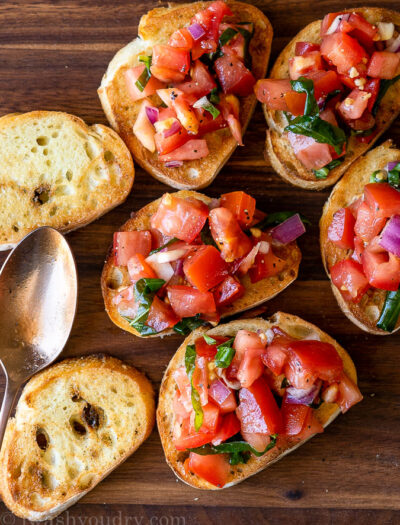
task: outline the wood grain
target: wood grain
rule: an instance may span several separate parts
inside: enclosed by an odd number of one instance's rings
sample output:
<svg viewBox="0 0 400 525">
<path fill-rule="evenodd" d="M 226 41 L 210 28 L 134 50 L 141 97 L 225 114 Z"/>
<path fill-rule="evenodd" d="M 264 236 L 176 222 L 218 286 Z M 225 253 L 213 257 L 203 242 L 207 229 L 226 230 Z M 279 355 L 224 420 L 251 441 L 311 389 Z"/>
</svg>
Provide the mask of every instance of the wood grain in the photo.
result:
<svg viewBox="0 0 400 525">
<path fill-rule="evenodd" d="M 256 197 L 259 208 L 269 212 L 294 208 L 309 217 L 313 224 L 300 242 L 303 258 L 298 281 L 267 305 L 267 314 L 279 309 L 302 316 L 335 337 L 350 352 L 357 366 L 364 401 L 338 420 L 323 434 L 269 469 L 234 488 L 212 494 L 199 492 L 178 482 L 165 463 L 156 430 L 139 451 L 69 512 L 69 517 L 142 517 L 142 523 L 156 523 L 152 516 L 184 516 L 186 523 L 281 523 L 283 519 L 296 523 L 399 523 L 400 449 L 400 388 L 399 335 L 380 337 L 363 334 L 344 317 L 334 300 L 320 260 L 318 241 L 318 220 L 328 192 L 316 193 L 296 189 L 282 182 L 263 159 L 265 122 L 259 106 L 245 137 L 245 148 L 240 147 L 206 193 L 215 197 L 227 189 L 243 189 Z M 0 2 L 0 114 L 41 108 L 66 111 L 77 114 L 89 123 L 106 122 L 96 93 L 101 77 L 114 53 L 135 36 L 139 17 L 157 3 L 147 1 L 22 0 Z M 133 212 L 168 189 L 138 168 L 133 191 L 124 204 L 93 224 L 68 236 L 79 269 L 79 308 L 72 334 L 63 356 L 107 352 L 128 360 L 147 373 L 157 389 L 164 369 L 182 339 L 178 336 L 144 341 L 120 330 L 111 323 L 104 311 L 99 282 L 103 261 L 113 233 Z M 275 34 L 272 59 L 301 27 L 327 12 L 340 8 L 337 3 L 329 0 L 323 2 L 300 0 L 257 0 L 253 3 L 263 10 L 272 22 Z M 398 120 L 382 139 L 391 137 L 400 145 L 400 126 Z M 395 9 L 399 2 L 391 0 L 378 5 Z M 353 6 L 375 5 L 379 2 L 354 1 Z M 7 514 L 0 508 L 0 522 L 7 524 Z"/>
</svg>

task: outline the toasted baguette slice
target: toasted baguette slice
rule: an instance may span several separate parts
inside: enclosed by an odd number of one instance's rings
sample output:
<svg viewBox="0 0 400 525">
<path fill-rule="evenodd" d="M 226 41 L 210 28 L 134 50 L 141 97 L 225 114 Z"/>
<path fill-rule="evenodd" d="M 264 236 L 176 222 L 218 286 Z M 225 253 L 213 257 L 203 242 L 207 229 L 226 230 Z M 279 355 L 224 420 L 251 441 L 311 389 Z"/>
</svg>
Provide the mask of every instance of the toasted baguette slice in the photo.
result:
<svg viewBox="0 0 400 525">
<path fill-rule="evenodd" d="M 280 246 L 277 255 L 287 261 L 285 268 L 279 275 L 264 279 L 252 284 L 247 274 L 241 280 L 246 290 L 245 294 L 231 305 L 224 307 L 220 317 L 226 317 L 253 308 L 274 297 L 286 288 L 297 278 L 301 257 L 301 252 L 296 242 Z M 121 268 L 114 265 L 114 257 L 111 248 L 110 249 L 103 270 L 101 280 L 102 291 L 106 310 L 111 320 L 119 327 L 133 334 L 141 337 L 139 333 L 121 316 L 113 302 L 114 296 L 122 289 L 131 284 L 127 272 L 123 272 Z M 146 230 L 150 228 L 150 218 L 156 211 L 162 198 L 150 203 L 141 209 L 130 218 L 118 231 Z M 199 199 L 209 205 L 212 199 L 200 193 L 184 190 L 171 194 L 178 197 L 185 198 L 191 197 Z M 156 334 L 150 337 L 172 334 L 174 330 L 167 330 L 159 334 Z"/>
<path fill-rule="evenodd" d="M 129 150 L 115 132 L 108 127 L 98 124 L 89 127 L 78 117 L 60 112 L 34 111 L 26 114 L 11 114 L 0 118 L 0 184 L 2 189 L 0 197 L 0 251 L 11 248 L 33 229 L 44 225 L 53 226 L 64 233 L 88 224 L 125 200 L 131 189 L 134 178 L 134 169 Z"/>
<path fill-rule="evenodd" d="M 175 188 L 182 189 L 200 189 L 210 184 L 236 148 L 237 143 L 227 128 L 205 135 L 210 153 L 206 158 L 184 162 L 182 167 L 168 168 L 158 160 L 158 155 L 147 150 L 132 132 L 132 126 L 136 120 L 142 100 L 132 102 L 126 88 L 125 77 L 126 70 L 139 64 L 138 55 L 146 50 L 150 51 L 155 44 L 166 44 L 174 31 L 190 23 L 191 18 L 198 12 L 207 7 L 208 1 L 183 4 L 171 4 L 167 7 L 153 9 L 141 18 L 138 30 L 138 37 L 119 51 L 111 61 L 99 87 L 98 92 L 104 111 L 110 124 L 124 139 L 136 161 L 155 178 Z M 270 22 L 261 11 L 254 6 L 242 2 L 230 1 L 228 3 L 237 20 L 254 22 L 255 32 L 250 45 L 250 51 L 253 61 L 252 72 L 257 79 L 265 77 L 269 58 L 272 39 L 272 28 Z M 241 99 L 240 116 L 243 132 L 247 127 L 257 103 L 254 94 Z M 152 95 L 151 99 L 159 100 L 157 95 Z"/>
<path fill-rule="evenodd" d="M 238 320 L 208 330 L 202 327 L 196 330 L 189 335 L 178 349 L 170 362 L 164 375 L 160 389 L 157 413 L 157 424 L 167 462 L 178 478 L 195 488 L 214 490 L 219 489 L 215 486 L 193 474 L 187 472 L 184 466 L 184 461 L 189 456 L 187 452 L 177 451 L 173 444 L 173 427 L 174 423 L 173 402 L 176 386 L 173 376 L 173 372 L 184 364 L 185 353 L 187 344 L 193 344 L 198 337 L 206 333 L 212 337 L 217 335 L 222 336 L 234 337 L 240 329 L 264 332 L 276 324 L 294 338 L 313 338 L 330 343 L 334 346 L 342 359 L 345 373 L 355 382 L 357 381 L 356 371 L 353 363 L 347 352 L 332 338 L 312 324 L 307 322 L 296 316 L 280 312 L 278 312 L 267 320 L 259 318 Z M 276 446 L 264 455 L 258 458 L 252 455 L 246 464 L 232 466 L 228 482 L 223 488 L 227 488 L 242 481 L 266 468 L 303 444 L 306 440 L 300 442 L 294 438 L 287 438 L 285 445 Z M 340 413 L 338 405 L 331 403 L 324 403 L 314 412 L 317 418 L 324 427 L 328 426 Z"/>
<path fill-rule="evenodd" d="M 400 80 L 390 87 L 380 103 L 376 118 L 376 124 L 378 132 L 372 141 L 368 144 L 360 143 L 355 136 L 349 137 L 345 159 L 342 164 L 330 171 L 326 179 L 316 179 L 312 171 L 307 169 L 297 158 L 288 139 L 283 132 L 288 122 L 282 111 L 268 110 L 263 103 L 263 109 L 269 127 L 266 139 L 266 155 L 269 159 L 272 166 L 282 178 L 296 186 L 312 190 L 320 190 L 334 184 L 357 158 L 368 150 L 380 136 L 391 124 L 400 113 Z M 270 78 L 280 79 L 289 77 L 289 58 L 294 56 L 296 42 L 307 41 L 320 44 L 320 34 L 321 20 L 317 20 L 308 25 L 296 35 L 280 54 L 271 71 Z M 386 9 L 369 7 L 350 9 L 342 12 L 357 12 L 364 16 L 366 20 L 373 24 L 380 22 L 393 22 L 399 32 L 400 28 L 400 13 Z"/>
<path fill-rule="evenodd" d="M 348 205 L 363 194 L 364 186 L 369 183 L 371 174 L 376 170 L 383 169 L 389 161 L 400 161 L 400 150 L 394 147 L 391 140 L 387 140 L 383 144 L 369 152 L 354 163 L 335 187 L 323 208 L 323 212 L 320 221 L 320 244 L 323 263 L 328 276 L 330 277 L 329 270 L 335 263 L 346 258 L 351 251 L 340 248 L 328 240 L 328 229 L 334 215 L 337 210 Z M 336 286 L 332 285 L 332 289 L 338 303 L 345 315 L 362 330 L 378 335 L 386 335 L 390 333 L 377 328 L 376 324 L 379 318 L 386 296 L 386 291 L 372 288 L 367 291 L 358 305 L 345 301 Z M 399 320 L 394 331 L 400 329 L 400 320 Z"/>
<path fill-rule="evenodd" d="M 17 406 L 15 417 L 9 420 L 0 456 L 0 488 L 3 501 L 15 515 L 31 521 L 40 521 L 52 519 L 73 504 L 95 486 L 140 446 L 149 435 L 153 427 L 155 418 L 154 392 L 149 380 L 134 368 L 112 357 L 101 355 L 64 360 L 35 376 L 26 384 Z"/>
</svg>

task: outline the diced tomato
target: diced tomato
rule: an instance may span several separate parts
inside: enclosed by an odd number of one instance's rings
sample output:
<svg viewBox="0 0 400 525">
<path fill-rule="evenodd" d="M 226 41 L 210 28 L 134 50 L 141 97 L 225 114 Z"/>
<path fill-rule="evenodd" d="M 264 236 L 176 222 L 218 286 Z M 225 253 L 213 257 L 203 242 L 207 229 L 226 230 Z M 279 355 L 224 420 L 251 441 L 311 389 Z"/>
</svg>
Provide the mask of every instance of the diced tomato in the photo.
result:
<svg viewBox="0 0 400 525">
<path fill-rule="evenodd" d="M 115 259 L 115 264 L 118 266 L 127 266 L 128 260 L 134 255 L 141 254 L 147 257 L 151 249 L 152 239 L 150 232 L 146 230 L 142 231 L 115 232 L 113 238 L 113 251 Z"/>
<path fill-rule="evenodd" d="M 290 359 L 295 362 L 295 366 L 299 366 L 304 370 L 308 371 L 324 381 L 333 381 L 339 378 L 343 370 L 343 362 L 336 349 L 332 344 L 315 340 L 298 340 L 290 343 L 290 350 L 291 354 Z"/>
<path fill-rule="evenodd" d="M 201 292 L 193 287 L 182 285 L 174 285 L 172 286 L 168 286 L 167 290 L 168 298 L 175 313 L 181 318 L 194 316 L 199 313 L 202 314 L 211 314 L 215 312 L 216 308 L 214 298 L 212 292 Z"/>
<path fill-rule="evenodd" d="M 328 229 L 328 239 L 341 248 L 346 249 L 354 249 L 354 226 L 356 221 L 349 208 L 340 208 L 334 215 Z"/>
<path fill-rule="evenodd" d="M 368 280 L 364 274 L 363 267 L 352 259 L 347 259 L 338 262 L 330 268 L 331 279 L 333 283 L 338 289 L 346 301 L 350 301 L 354 303 L 359 303 L 361 299 L 369 287 Z"/>
<path fill-rule="evenodd" d="M 209 216 L 209 220 L 211 233 L 214 240 L 221 251 L 221 255 L 225 261 L 230 262 L 247 254 L 252 248 L 252 243 L 248 236 L 241 230 L 238 222 L 231 211 L 226 208 L 220 207 L 210 211 Z"/>
<path fill-rule="evenodd" d="M 164 83 L 179 83 L 183 81 L 186 75 L 185 73 L 176 70 L 154 65 L 153 64 L 150 68 L 151 73 L 153 78 L 157 79 Z"/>
<path fill-rule="evenodd" d="M 217 352 L 217 346 L 228 340 L 230 338 L 219 336 L 213 336 L 213 339 L 215 339 L 216 343 L 211 345 L 207 343 L 203 337 L 198 338 L 195 343 L 196 351 L 197 355 L 204 357 L 208 359 L 213 359 Z"/>
<path fill-rule="evenodd" d="M 372 56 L 369 63 L 367 72 L 368 76 L 376 78 L 385 79 L 392 79 L 396 74 L 399 67 L 400 62 L 400 58 L 399 54 L 387 51 L 375 51 Z"/>
<path fill-rule="evenodd" d="M 241 423 L 241 427 L 242 433 L 260 433 L 269 435 L 282 432 L 282 419 L 280 411 L 272 393 L 265 378 L 261 376 L 248 388 L 241 388 L 239 391 L 239 398 L 240 404 L 236 411 L 238 417 Z"/>
<path fill-rule="evenodd" d="M 355 130 L 363 131 L 370 130 L 374 127 L 376 121 L 372 114 L 370 113 L 368 109 L 366 109 L 363 113 L 361 117 L 359 119 L 351 121 L 348 121 L 347 124 Z M 368 103 L 369 101 L 371 99 L 368 99 Z"/>
<path fill-rule="evenodd" d="M 306 405 L 296 404 L 290 404 L 285 401 L 286 397 L 284 397 L 281 408 L 282 417 L 283 425 L 283 434 L 289 436 L 294 436 L 300 434 L 304 426 L 309 414 L 309 411 L 312 411 L 312 408 Z"/>
<path fill-rule="evenodd" d="M 346 22 L 347 26 L 347 32 L 350 32 L 352 36 L 356 38 L 368 51 L 374 51 L 374 38 L 378 32 L 378 28 L 369 23 L 363 16 L 357 13 L 351 13 L 349 18 Z M 341 24 L 340 30 L 345 30 L 342 26 L 343 20 Z"/>
<path fill-rule="evenodd" d="M 323 19 L 321 24 L 320 37 L 324 37 L 334 21 L 335 20 L 337 16 L 344 14 L 343 12 L 336 12 L 334 13 L 328 13 Z"/>
<path fill-rule="evenodd" d="M 230 56 L 224 55 L 216 60 L 214 65 L 217 76 L 223 91 L 226 94 L 230 93 L 245 97 L 251 94 L 256 81 L 252 73 L 246 67 L 242 61 L 235 55 Z"/>
<path fill-rule="evenodd" d="M 240 422 L 234 412 L 229 412 L 221 418 L 219 426 L 216 435 L 212 441 L 215 446 L 224 442 L 235 435 L 240 432 Z M 235 406 L 236 408 L 236 401 Z"/>
<path fill-rule="evenodd" d="M 184 28 L 178 30 L 173 33 L 170 38 L 168 42 L 168 46 L 176 47 L 189 52 L 192 48 L 194 43 L 194 39 L 188 29 L 184 27 Z"/>
<path fill-rule="evenodd" d="M 328 62 L 336 66 L 339 73 L 343 74 L 347 74 L 352 66 L 354 67 L 368 59 L 368 55 L 359 42 L 345 33 L 339 32 L 324 36 L 321 45 L 321 54 Z"/>
<path fill-rule="evenodd" d="M 338 110 L 342 116 L 345 120 L 358 119 L 362 116 L 368 105 L 368 101 L 370 97 L 370 94 L 365 92 L 358 89 L 354 89 L 343 101 L 339 106 Z"/>
<path fill-rule="evenodd" d="M 198 136 L 201 137 L 206 134 L 220 129 L 226 128 L 228 125 L 226 121 L 221 114 L 218 117 L 214 119 L 210 113 L 205 111 L 201 108 L 194 108 L 200 125 L 199 126 Z"/>
<path fill-rule="evenodd" d="M 125 288 L 113 297 L 113 304 L 117 306 L 118 312 L 122 315 L 134 319 L 136 315 L 138 308 L 138 304 L 135 297 L 134 286 L 132 285 L 126 288 Z"/>
<path fill-rule="evenodd" d="M 173 151 L 178 149 L 187 142 L 189 141 L 190 137 L 185 129 L 181 128 L 181 129 L 172 135 L 165 137 L 163 132 L 156 133 L 154 137 L 156 148 L 159 155 L 168 155 Z"/>
<path fill-rule="evenodd" d="M 216 403 L 219 408 L 221 414 L 229 413 L 235 410 L 237 406 L 235 396 L 232 390 L 228 387 L 220 379 L 216 379 L 211 382 L 209 390 L 209 395 L 212 400 Z"/>
<path fill-rule="evenodd" d="M 235 301 L 244 295 L 245 291 L 244 287 L 235 277 L 231 276 L 227 276 L 216 288 L 214 291 L 214 297 L 217 308 L 230 305 Z"/>
<path fill-rule="evenodd" d="M 366 246 L 361 256 L 363 269 L 365 275 L 370 285 L 376 288 L 384 290 L 393 291 L 398 290 L 400 283 L 400 258 L 393 254 L 387 251 L 379 245 L 379 238 L 377 237 Z"/>
<path fill-rule="evenodd" d="M 196 60 L 192 66 L 191 71 L 191 80 L 177 86 L 182 92 L 197 95 L 195 96 L 199 98 L 210 93 L 212 89 L 216 88 L 216 83 L 205 64 L 203 64 L 200 60 Z"/>
<path fill-rule="evenodd" d="M 200 397 L 200 401 L 202 406 L 207 405 L 208 401 L 208 362 L 205 358 L 201 356 L 197 356 L 196 361 L 195 368 L 193 373 L 192 382 L 194 387 L 198 392 Z M 213 418 L 213 417 L 217 418 L 218 412 L 215 416 L 215 409 L 212 413 L 213 407 L 211 407 L 210 417 Z M 211 428 L 211 423 L 207 422 L 205 415 L 203 425 Z M 216 421 L 214 426 L 216 426 Z"/>
<path fill-rule="evenodd" d="M 364 91 L 371 94 L 371 96 L 368 100 L 368 104 L 367 108 L 369 112 L 372 112 L 372 110 L 375 104 L 380 88 L 380 79 L 373 78 L 367 80 L 365 85 L 364 87 Z"/>
<path fill-rule="evenodd" d="M 358 236 L 354 236 L 354 250 L 352 255 L 351 258 L 357 262 L 361 264 L 362 264 L 362 259 L 361 257 L 364 250 L 364 243 Z"/>
<path fill-rule="evenodd" d="M 184 272 L 187 279 L 190 283 L 201 291 L 207 291 L 220 283 L 228 274 L 227 264 L 222 258 L 219 251 L 213 246 L 208 245 L 193 249 L 189 256 L 185 258 L 184 265 Z"/>
<path fill-rule="evenodd" d="M 296 80 L 300 77 L 311 71 L 315 71 L 323 69 L 322 59 L 320 51 L 309 51 L 306 55 L 300 56 L 295 56 L 289 59 L 289 75 L 292 80 Z"/>
<path fill-rule="evenodd" d="M 365 202 L 369 205 L 371 209 L 375 211 L 377 217 L 384 217 L 388 218 L 395 214 L 400 214 L 400 192 L 387 183 L 369 183 L 364 188 L 364 194 Z"/>
<path fill-rule="evenodd" d="M 358 209 L 356 223 L 355 221 L 354 231 L 357 236 L 364 242 L 370 242 L 374 237 L 380 233 L 384 226 L 386 221 L 386 217 L 377 217 L 376 212 L 372 210 L 366 202 L 362 202 Z"/>
<path fill-rule="evenodd" d="M 284 375 L 288 381 L 290 385 L 296 388 L 301 389 L 307 389 L 314 384 L 317 379 L 316 375 L 310 371 L 302 368 L 295 360 L 296 359 L 291 359 L 284 367 Z"/>
<path fill-rule="evenodd" d="M 258 100 L 267 105 L 268 109 L 275 110 L 280 110 L 287 111 L 288 109 L 284 96 L 292 90 L 290 80 L 288 79 L 263 79 L 257 81 L 254 91 Z"/>
<path fill-rule="evenodd" d="M 193 473 L 217 487 L 222 487 L 227 483 L 230 470 L 227 454 L 200 455 L 190 452 L 188 465 L 188 469 Z"/>
<path fill-rule="evenodd" d="M 156 66 L 178 71 L 185 74 L 189 74 L 190 62 L 190 56 L 187 50 L 181 48 L 173 47 L 170 45 L 165 45 L 157 44 L 153 46 L 152 61 L 152 66 Z"/>
<path fill-rule="evenodd" d="M 339 388 L 339 396 L 337 402 L 341 409 L 342 413 L 345 413 L 350 407 L 364 399 L 358 387 L 347 375 L 344 374 L 338 384 Z"/>
<path fill-rule="evenodd" d="M 222 20 L 224 16 L 232 16 L 232 11 L 224 1 L 218 0 L 209 4 L 207 8 L 197 13 L 192 19 L 191 23 L 198 23 L 206 30 L 206 34 L 205 38 L 212 39 L 217 42 L 219 34 L 219 28 Z"/>
<path fill-rule="evenodd" d="M 192 433 L 187 432 L 183 432 L 179 438 L 175 438 L 173 443 L 175 447 L 178 451 L 182 450 L 186 450 L 190 448 L 195 448 L 211 442 L 216 433 L 212 432 L 197 432 L 193 431 Z M 208 456 L 201 456 L 204 457 L 210 457 Z"/>
<path fill-rule="evenodd" d="M 286 338 L 281 336 L 276 336 L 273 340 L 271 344 L 269 344 L 262 356 L 262 360 L 266 367 L 267 367 L 276 375 L 281 375 L 288 358 L 288 351 L 290 344 L 290 340 Z"/>
<path fill-rule="evenodd" d="M 263 374 L 264 368 L 263 362 L 261 361 L 261 357 L 265 350 L 263 345 L 259 346 L 261 347 L 256 348 L 248 347 L 245 351 L 240 363 L 239 368 L 237 373 L 237 377 L 240 382 L 242 387 L 248 388 Z"/>
<path fill-rule="evenodd" d="M 132 68 L 127 69 L 125 73 L 125 77 L 127 89 L 129 94 L 130 98 L 134 101 L 147 97 L 155 93 L 157 89 L 160 89 L 165 86 L 162 82 L 153 76 L 151 76 L 146 85 L 143 91 L 142 91 L 136 86 L 136 82 L 139 78 L 145 69 L 145 64 L 140 65 Z"/>
<path fill-rule="evenodd" d="M 252 222 L 255 209 L 256 203 L 255 199 L 246 193 L 242 191 L 236 191 L 228 193 L 221 195 L 220 204 L 221 206 L 230 210 L 234 215 L 238 221 L 241 227 L 245 228 L 249 226 Z"/>
<path fill-rule="evenodd" d="M 153 300 L 152 304 L 150 308 L 148 317 L 145 323 L 152 328 L 157 332 L 160 332 L 175 325 L 179 320 L 179 319 L 175 314 L 170 306 L 156 296 L 155 296 Z"/>
<path fill-rule="evenodd" d="M 180 396 L 180 401 L 184 406 L 185 410 L 190 413 L 194 410 L 193 409 L 191 398 L 191 385 L 188 377 L 186 371 L 185 366 L 178 367 L 173 373 L 173 377 L 177 385 Z"/>
<path fill-rule="evenodd" d="M 357 214 L 360 207 L 363 201 L 363 197 L 358 197 L 358 198 L 352 201 L 348 206 L 354 217 L 357 218 Z"/>
<path fill-rule="evenodd" d="M 146 262 L 145 257 L 141 254 L 136 254 L 129 258 L 127 265 L 129 274 L 132 282 L 134 283 L 143 278 L 157 278 L 157 274 L 156 274 L 151 266 Z"/>
<path fill-rule="evenodd" d="M 155 129 L 147 116 L 146 107 L 154 107 L 152 103 L 146 99 L 142 102 L 137 118 L 133 126 L 133 132 L 142 145 L 151 152 L 154 152 L 156 148 L 154 139 L 155 133 Z"/>
<path fill-rule="evenodd" d="M 298 93 L 292 90 L 284 94 L 284 102 L 286 103 L 287 109 L 292 115 L 296 116 L 303 115 L 304 113 L 306 98 L 306 93 Z"/>
<path fill-rule="evenodd" d="M 179 161 L 200 159 L 206 157 L 209 153 L 207 143 L 205 139 L 191 139 L 186 142 L 182 145 L 166 154 L 162 155 L 159 155 L 159 160 L 164 162 L 176 160 Z"/>
<path fill-rule="evenodd" d="M 209 432 L 215 435 L 216 432 L 219 425 L 220 417 L 220 412 L 218 407 L 212 403 L 208 403 L 202 407 L 203 413 L 203 423 L 200 432 Z"/>
<path fill-rule="evenodd" d="M 265 278 L 271 277 L 278 274 L 283 270 L 286 265 L 286 261 L 275 255 L 270 247 L 268 253 L 263 253 L 259 252 L 256 256 L 254 266 L 249 270 L 249 274 L 251 282 L 255 283 Z"/>
<path fill-rule="evenodd" d="M 163 196 L 155 214 L 151 217 L 151 227 L 159 230 L 165 235 L 178 238 L 188 243 L 192 242 L 200 233 L 207 219 L 209 210 L 207 206 L 201 201 L 197 199 L 185 199 L 166 193 Z"/>
<path fill-rule="evenodd" d="M 296 156 L 308 170 L 317 170 L 323 167 L 333 160 L 328 144 L 316 142 L 313 138 L 298 134 L 293 133 L 289 131 L 288 134 L 288 139 L 292 146 Z"/>
<path fill-rule="evenodd" d="M 296 436 L 301 442 L 311 437 L 317 433 L 321 433 L 325 430 L 321 424 L 314 414 L 314 410 L 309 407 L 310 409 L 305 420 L 301 433 Z"/>
<path fill-rule="evenodd" d="M 217 51 L 218 45 L 216 41 L 211 39 L 203 39 L 205 38 L 195 41 L 194 45 L 191 51 L 192 60 L 196 60 L 206 53 L 213 53 Z"/>
<path fill-rule="evenodd" d="M 317 44 L 309 42 L 296 42 L 295 47 L 295 55 L 298 56 L 302 56 L 308 53 L 309 52 L 315 51 L 319 51 L 321 47 Z"/>
<path fill-rule="evenodd" d="M 333 91 L 343 88 L 338 75 L 335 71 L 331 70 L 327 71 L 312 71 L 306 74 L 306 78 L 310 78 L 314 83 L 314 92 L 316 100 L 318 101 L 325 97 Z"/>
</svg>

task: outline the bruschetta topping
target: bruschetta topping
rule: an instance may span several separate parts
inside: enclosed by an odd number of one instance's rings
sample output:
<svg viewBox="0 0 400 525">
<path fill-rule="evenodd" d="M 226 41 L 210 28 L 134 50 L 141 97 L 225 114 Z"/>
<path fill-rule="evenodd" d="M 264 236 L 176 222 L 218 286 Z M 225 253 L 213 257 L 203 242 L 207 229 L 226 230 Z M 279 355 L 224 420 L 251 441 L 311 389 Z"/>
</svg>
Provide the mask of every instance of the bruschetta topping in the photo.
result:
<svg viewBox="0 0 400 525">
<path fill-rule="evenodd" d="M 362 396 L 357 386 L 344 372 L 342 359 L 333 345 L 316 339 L 294 339 L 277 326 L 272 326 L 272 337 L 240 329 L 234 337 L 210 336 L 205 334 L 186 347 L 185 364 L 176 370 L 173 375 L 176 387 L 173 401 L 174 421 L 174 431 L 173 444 L 178 451 L 184 451 L 189 455 L 184 465 L 188 471 L 218 487 L 223 487 L 228 481 L 230 466 L 247 462 L 251 456 L 260 457 L 276 446 L 288 442 L 297 443 L 316 433 L 324 432 L 316 412 L 321 403 L 336 403 L 343 413 L 361 400 Z"/>
<path fill-rule="evenodd" d="M 325 179 L 331 170 L 342 162 L 346 153 L 346 143 L 350 135 L 355 135 L 358 141 L 371 142 L 377 133 L 375 119 L 380 102 L 390 85 L 400 79 L 400 43 L 395 25 L 390 23 L 373 26 L 359 13 L 330 13 L 322 20 L 319 45 L 313 42 L 296 42 L 295 55 L 289 59 L 289 79 L 269 79 L 259 80 L 254 88 L 257 98 L 266 105 L 269 110 L 285 111 L 288 123 L 285 129 L 296 156 L 306 168 L 314 172 L 316 179 Z"/>
<path fill-rule="evenodd" d="M 396 325 L 400 310 L 400 295 L 398 291 L 400 284 L 400 190 L 400 162 L 390 162 L 381 170 L 374 172 L 371 176 L 371 182 L 364 187 L 363 195 L 348 206 L 340 209 L 334 215 L 328 230 L 328 240 L 346 252 L 345 256 L 330 268 L 332 282 L 337 287 L 346 302 L 359 303 L 365 294 L 372 293 L 376 289 L 388 291 L 387 296 L 377 327 L 387 331 L 392 331 Z"/>
<path fill-rule="evenodd" d="M 223 308 L 233 303 L 245 293 L 244 276 L 248 275 L 249 280 L 253 283 L 279 275 L 289 263 L 282 256 L 281 248 L 292 243 L 306 231 L 299 215 L 292 212 L 275 213 L 268 216 L 256 210 L 255 199 L 240 190 L 222 195 L 218 201 L 213 200 L 209 206 L 197 198 L 182 198 L 168 193 L 163 196 L 156 211 L 150 218 L 149 230 L 118 232 L 114 234 L 114 263 L 124 277 L 124 282 L 112 299 L 119 312 L 141 335 L 151 335 L 173 327 L 178 333 L 186 333 L 195 327 L 208 322 L 217 323 Z"/>
<path fill-rule="evenodd" d="M 226 23 L 222 21 L 226 16 L 233 20 L 233 14 L 225 2 L 217 0 L 194 16 L 190 25 L 175 31 L 166 45 L 154 45 L 151 55 L 141 55 L 138 60 L 143 63 L 126 71 L 126 85 L 132 101 L 143 100 L 136 120 L 133 126 L 133 132 L 143 146 L 151 152 L 157 151 L 159 160 L 164 161 L 167 168 L 180 167 L 184 161 L 204 158 L 209 154 L 205 134 L 228 127 L 238 143 L 243 146 L 238 97 L 245 97 L 251 94 L 256 80 L 251 72 L 251 56 L 249 52 L 249 44 L 254 32 L 253 23 L 239 22 Z"/>
</svg>

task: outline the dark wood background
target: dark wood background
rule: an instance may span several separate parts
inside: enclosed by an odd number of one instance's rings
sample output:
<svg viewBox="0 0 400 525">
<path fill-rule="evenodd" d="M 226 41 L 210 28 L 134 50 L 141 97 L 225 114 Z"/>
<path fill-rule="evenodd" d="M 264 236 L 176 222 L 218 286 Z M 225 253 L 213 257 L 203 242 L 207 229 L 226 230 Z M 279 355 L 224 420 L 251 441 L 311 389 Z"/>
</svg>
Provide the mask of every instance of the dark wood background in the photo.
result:
<svg viewBox="0 0 400 525">
<path fill-rule="evenodd" d="M 364 401 L 338 419 L 325 432 L 282 461 L 236 487 L 218 492 L 199 492 L 177 481 L 165 462 L 156 429 L 140 450 L 60 519 L 96 525 L 102 519 L 114 524 L 128 523 L 169 525 L 182 517 L 180 524 L 217 523 L 229 521 L 232 525 L 240 523 L 358 523 L 367 524 L 400 523 L 400 364 L 399 335 L 382 337 L 366 335 L 347 320 L 337 306 L 321 263 L 318 242 L 318 222 L 323 204 L 329 192 L 309 192 L 292 187 L 280 180 L 262 157 L 266 123 L 258 106 L 245 138 L 246 146 L 239 149 L 206 192 L 212 197 L 228 190 L 246 190 L 257 198 L 258 207 L 268 212 L 294 208 L 310 218 L 312 226 L 300 241 L 303 257 L 298 281 L 267 305 L 267 314 L 279 309 L 300 315 L 334 336 L 349 351 L 357 366 Z M 96 91 L 108 63 L 118 49 L 136 36 L 139 17 L 157 3 L 152 1 L 96 0 L 51 0 L 14 1 L 0 0 L 0 114 L 37 109 L 61 110 L 76 114 L 90 123 L 106 123 Z M 138 168 L 134 187 L 126 203 L 89 226 L 68 235 L 79 269 L 79 308 L 72 334 L 63 355 L 74 356 L 96 352 L 106 352 L 125 359 L 147 373 L 157 389 L 167 363 L 182 339 L 178 336 L 145 340 L 136 338 L 113 325 L 104 311 L 99 283 L 104 257 L 115 231 L 131 213 L 169 189 Z M 289 40 L 306 24 L 330 11 L 368 4 L 396 8 L 398 1 L 354 1 L 349 6 L 342 2 L 299 0 L 256 0 L 255 4 L 270 18 L 274 29 L 272 60 Z M 400 126 L 398 120 L 384 138 L 393 137 L 400 146 Z M 1 506 L 0 523 L 8 525 L 18 522 Z"/>
</svg>

